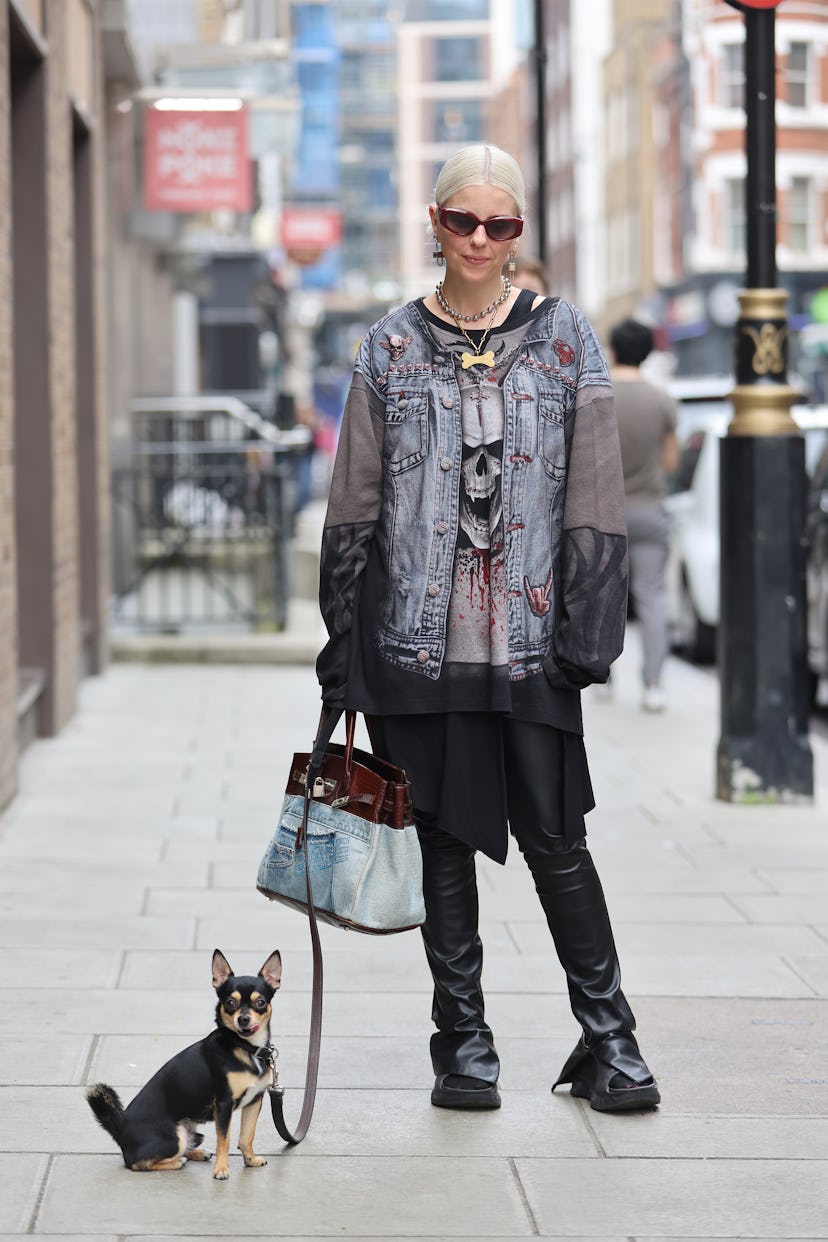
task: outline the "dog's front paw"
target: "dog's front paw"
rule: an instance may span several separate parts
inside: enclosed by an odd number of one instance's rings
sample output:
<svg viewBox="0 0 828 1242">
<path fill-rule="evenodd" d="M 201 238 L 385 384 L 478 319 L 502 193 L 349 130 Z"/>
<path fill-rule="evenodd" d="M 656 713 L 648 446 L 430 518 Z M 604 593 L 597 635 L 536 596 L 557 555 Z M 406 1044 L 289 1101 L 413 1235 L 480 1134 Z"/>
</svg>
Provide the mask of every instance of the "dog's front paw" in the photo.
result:
<svg viewBox="0 0 828 1242">
<path fill-rule="evenodd" d="M 213 1175 L 214 1180 L 229 1180 L 229 1167 L 217 1165 L 215 1168 Z"/>
<path fill-rule="evenodd" d="M 250 1156 L 244 1156 L 244 1162 L 247 1167 L 260 1167 L 267 1164 L 267 1159 L 252 1153 Z"/>
</svg>

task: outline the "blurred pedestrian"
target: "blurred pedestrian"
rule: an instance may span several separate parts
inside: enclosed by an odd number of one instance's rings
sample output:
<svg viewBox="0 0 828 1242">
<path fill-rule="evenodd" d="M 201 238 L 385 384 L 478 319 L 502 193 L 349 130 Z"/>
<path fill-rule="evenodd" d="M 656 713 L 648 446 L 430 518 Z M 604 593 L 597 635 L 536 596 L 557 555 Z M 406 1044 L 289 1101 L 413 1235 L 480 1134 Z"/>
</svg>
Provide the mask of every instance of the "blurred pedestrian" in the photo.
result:
<svg viewBox="0 0 828 1242">
<path fill-rule="evenodd" d="M 510 276 L 512 283 L 518 287 L 532 290 L 545 295 L 549 293 L 549 284 L 545 269 L 540 260 L 530 255 L 524 256 L 518 255 L 514 262 L 514 271 Z M 504 275 L 509 275 L 507 266 Z"/>
<path fill-rule="evenodd" d="M 653 333 L 647 325 L 630 318 L 618 323 L 611 331 L 610 344 L 613 361 L 611 373 L 618 423 L 624 480 L 630 565 L 630 589 L 635 615 L 640 625 L 643 652 L 641 705 L 645 711 L 662 711 L 666 706 L 666 696 L 662 681 L 663 669 L 669 648 L 669 626 L 666 585 L 669 527 L 664 501 L 666 478 L 678 465 L 675 403 L 665 390 L 645 380 L 639 368 L 653 350 Z"/>
<path fill-rule="evenodd" d="M 502 265 L 516 255 L 526 205 L 523 178 L 515 160 L 494 146 L 478 145 L 458 150 L 440 171 L 429 212 L 437 264 L 446 270 L 434 293 L 410 302 L 373 325 L 360 346 L 342 425 L 323 537 L 320 600 L 330 638 L 316 665 L 326 704 L 365 712 L 374 749 L 409 773 L 422 852 L 426 918 L 422 935 L 433 980 L 432 1105 L 448 1109 L 499 1108 L 499 1059 L 484 1011 L 475 852 L 505 862 L 510 831 L 527 862 L 563 968 L 581 1038 L 557 1079 L 601 1112 L 654 1107 L 661 1097 L 634 1037 L 635 1019 L 621 987 L 619 965 L 602 887 L 585 840 L 585 816 L 594 804 L 582 734 L 580 688 L 603 679 L 623 646 L 627 564 L 622 473 L 608 371 L 593 330 L 581 312 L 563 300 L 512 287 Z"/>
</svg>

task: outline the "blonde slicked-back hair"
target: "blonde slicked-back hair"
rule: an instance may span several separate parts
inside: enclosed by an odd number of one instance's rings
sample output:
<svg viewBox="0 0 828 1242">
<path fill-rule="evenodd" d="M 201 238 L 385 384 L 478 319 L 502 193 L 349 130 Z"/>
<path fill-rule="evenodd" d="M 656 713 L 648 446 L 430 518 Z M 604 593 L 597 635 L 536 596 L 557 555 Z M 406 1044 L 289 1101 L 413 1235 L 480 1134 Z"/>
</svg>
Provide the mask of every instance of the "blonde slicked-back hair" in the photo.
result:
<svg viewBox="0 0 828 1242">
<path fill-rule="evenodd" d="M 524 180 L 520 169 L 513 157 L 499 147 L 487 144 L 474 144 L 460 149 L 447 160 L 439 173 L 434 191 L 436 206 L 441 206 L 456 193 L 470 185 L 490 184 L 505 191 L 513 198 L 519 215 L 523 216 L 526 206 L 526 200 Z"/>
</svg>

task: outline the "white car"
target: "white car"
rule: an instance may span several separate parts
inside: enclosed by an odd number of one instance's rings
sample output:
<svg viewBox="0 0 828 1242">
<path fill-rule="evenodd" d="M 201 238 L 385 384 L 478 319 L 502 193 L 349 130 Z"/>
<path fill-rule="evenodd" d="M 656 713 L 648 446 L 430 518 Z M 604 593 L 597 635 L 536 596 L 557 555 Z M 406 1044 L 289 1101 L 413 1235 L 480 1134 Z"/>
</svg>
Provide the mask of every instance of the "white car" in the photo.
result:
<svg viewBox="0 0 828 1242">
<path fill-rule="evenodd" d="M 680 459 L 665 502 L 670 522 L 670 548 L 667 571 L 668 609 L 673 647 L 697 663 L 712 663 L 716 657 L 716 632 L 719 622 L 719 564 L 720 560 L 719 501 L 720 441 L 731 419 L 731 407 L 724 400 L 695 404 L 691 411 L 681 411 L 679 418 Z M 806 469 L 811 472 L 824 445 L 828 419 L 828 407 L 796 405 L 791 413 L 805 434 Z"/>
</svg>

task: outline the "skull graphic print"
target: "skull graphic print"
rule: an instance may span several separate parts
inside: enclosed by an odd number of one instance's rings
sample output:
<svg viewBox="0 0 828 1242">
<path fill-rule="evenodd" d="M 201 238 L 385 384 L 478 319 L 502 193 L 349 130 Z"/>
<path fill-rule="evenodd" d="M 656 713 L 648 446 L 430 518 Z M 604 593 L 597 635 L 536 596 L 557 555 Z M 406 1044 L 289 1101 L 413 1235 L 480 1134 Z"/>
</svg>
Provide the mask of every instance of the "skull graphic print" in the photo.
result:
<svg viewBox="0 0 828 1242">
<path fill-rule="evenodd" d="M 498 531 L 502 516 L 501 465 L 503 441 L 502 418 L 487 418 L 488 406 L 485 391 L 470 401 L 475 408 L 472 417 L 463 419 L 463 456 L 460 493 L 460 525 L 462 533 L 458 546 L 472 547 L 479 550 L 490 549 L 493 542 L 492 533 Z"/>
<path fill-rule="evenodd" d="M 503 396 L 495 382 L 475 382 L 462 386 L 462 425 L 463 437 L 462 466 L 459 491 L 459 524 L 447 634 L 447 660 L 490 667 L 506 664 L 508 658 L 503 553 L 502 498 Z"/>
<path fill-rule="evenodd" d="M 501 462 L 502 440 L 497 440 L 490 446 L 485 444 L 471 448 L 464 444 L 461 491 L 460 525 L 469 545 L 481 550 L 491 548 L 491 531 L 499 522 L 502 514 L 501 491 Z"/>
</svg>

